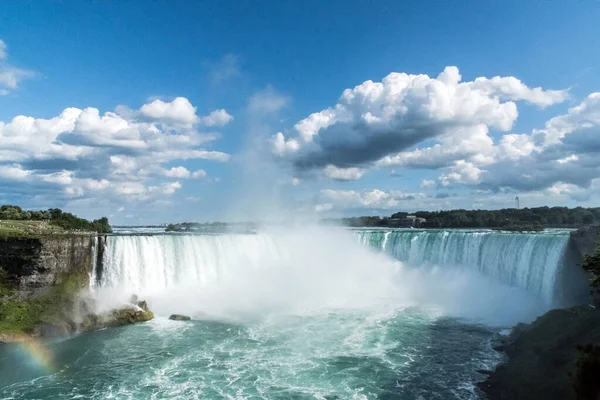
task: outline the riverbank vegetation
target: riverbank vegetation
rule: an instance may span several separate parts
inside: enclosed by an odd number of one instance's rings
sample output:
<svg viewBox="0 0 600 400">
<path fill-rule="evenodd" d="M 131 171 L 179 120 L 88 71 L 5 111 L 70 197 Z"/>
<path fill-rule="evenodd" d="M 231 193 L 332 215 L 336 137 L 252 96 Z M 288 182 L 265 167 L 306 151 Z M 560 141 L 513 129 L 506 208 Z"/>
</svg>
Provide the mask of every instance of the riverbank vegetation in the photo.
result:
<svg viewBox="0 0 600 400">
<path fill-rule="evenodd" d="M 71 310 L 73 302 L 81 290 L 85 288 L 89 279 L 85 271 L 69 274 L 62 282 L 48 288 L 43 294 L 30 298 L 23 297 L 18 288 L 10 284 L 4 275 L 4 271 L 0 267 L 0 334 L 21 335 L 28 335 L 33 334 L 35 329 L 40 323 L 62 318 L 61 314 L 67 310 Z"/>
<path fill-rule="evenodd" d="M 498 228 L 520 230 L 538 230 L 544 227 L 577 227 L 600 223 L 600 207 L 594 208 L 588 208 L 578 207 L 574 208 L 560 207 L 538 207 L 518 209 L 514 208 L 495 210 L 467 210 L 463 209 L 439 211 L 419 211 L 410 214 L 426 220 L 419 225 L 423 228 Z M 352 227 L 390 227 L 397 226 L 396 222 L 407 218 L 409 212 L 396 212 L 389 217 L 369 216 L 323 220 L 330 224 L 339 224 Z M 523 229 L 519 227 L 528 227 L 532 229 Z"/>
<path fill-rule="evenodd" d="M 91 221 L 81 218 L 69 213 L 56 208 L 45 210 L 35 211 L 23 210 L 21 207 L 12 205 L 2 205 L 0 208 L 0 236 L 28 235 L 43 234 L 55 234 L 76 231 L 80 231 L 102 233 L 111 233 L 112 229 L 107 218 L 105 217 Z"/>
<path fill-rule="evenodd" d="M 595 249 L 592 253 L 586 255 L 583 261 L 582 266 L 584 270 L 591 274 L 590 285 L 596 288 L 600 287 L 600 240 Z"/>
</svg>

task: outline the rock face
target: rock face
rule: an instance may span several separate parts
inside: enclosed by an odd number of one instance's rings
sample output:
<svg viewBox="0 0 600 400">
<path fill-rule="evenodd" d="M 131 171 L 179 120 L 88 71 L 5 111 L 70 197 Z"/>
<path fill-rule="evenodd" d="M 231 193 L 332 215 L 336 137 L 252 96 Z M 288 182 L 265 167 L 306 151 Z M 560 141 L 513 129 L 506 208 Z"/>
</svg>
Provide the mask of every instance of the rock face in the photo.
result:
<svg viewBox="0 0 600 400">
<path fill-rule="evenodd" d="M 528 325 L 520 324 L 515 327 L 510 336 L 496 348 L 505 352 L 509 360 L 500 366 L 480 385 L 480 389 L 486 393 L 491 400 L 528 400 L 546 399 L 567 400 L 576 398 L 570 374 L 574 372 L 576 363 L 580 355 L 576 347 L 577 344 L 600 343 L 600 311 L 585 307 L 551 310 Z"/>
<path fill-rule="evenodd" d="M 70 335 L 79 332 L 152 320 L 154 316 L 144 301 L 137 302 L 137 296 L 131 300 L 133 304 L 97 314 L 93 300 L 81 296 L 82 290 L 88 287 L 93 268 L 97 267 L 96 276 L 100 276 L 102 252 L 102 237 L 84 234 L 80 235 L 62 235 L 0 239 L 0 342 L 22 340 L 33 337 L 57 337 Z"/>
<path fill-rule="evenodd" d="M 88 314 L 83 320 L 80 326 L 80 331 L 86 331 L 95 330 L 107 327 L 123 326 L 141 322 L 145 322 L 153 319 L 154 315 L 151 311 L 138 308 L 132 306 L 113 310 L 107 313 L 97 315 L 95 314 Z"/>
<path fill-rule="evenodd" d="M 169 318 L 170 320 L 183 321 L 188 321 L 192 319 L 188 316 L 177 314 L 172 314 Z"/>
<path fill-rule="evenodd" d="M 594 225 L 581 228 L 575 231 L 571 232 L 570 237 L 570 242 L 569 244 L 576 253 L 581 259 L 587 254 L 589 254 L 593 252 L 595 248 L 596 244 L 600 239 L 600 225 Z"/>
<path fill-rule="evenodd" d="M 61 283 L 64 278 L 73 273 L 82 272 L 89 273 L 94 264 L 94 255 L 95 237 L 87 235 L 58 235 L 38 238 L 20 238 L 0 239 L 0 269 L 4 271 L 4 278 L 6 283 L 18 288 L 23 295 L 35 294 L 46 287 Z"/>
<path fill-rule="evenodd" d="M 600 225 L 593 225 L 578 229 L 570 233 L 569 250 L 575 256 L 575 261 L 579 266 L 586 255 L 593 253 L 597 245 L 600 244 Z M 591 286 L 588 288 L 589 294 L 588 303 L 596 306 L 597 308 L 600 307 L 600 288 Z M 589 283 L 595 278 L 590 274 L 584 271 L 582 271 Z"/>
</svg>

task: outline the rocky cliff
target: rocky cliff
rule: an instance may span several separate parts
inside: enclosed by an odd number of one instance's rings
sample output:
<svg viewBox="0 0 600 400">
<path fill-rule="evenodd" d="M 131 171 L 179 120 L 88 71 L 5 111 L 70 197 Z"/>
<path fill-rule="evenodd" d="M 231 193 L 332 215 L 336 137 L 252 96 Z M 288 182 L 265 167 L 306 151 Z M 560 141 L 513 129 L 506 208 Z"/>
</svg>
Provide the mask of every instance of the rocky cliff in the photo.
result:
<svg viewBox="0 0 600 400">
<path fill-rule="evenodd" d="M 600 386 L 597 375 L 600 364 L 594 357 L 585 361 L 580 350 L 584 345 L 594 349 L 600 345 L 600 294 L 596 288 L 591 287 L 590 295 L 587 299 L 588 306 L 552 310 L 541 316 L 530 324 L 520 324 L 513 328 L 511 335 L 495 348 L 507 354 L 507 359 L 480 384 L 480 389 L 492 400 L 514 400 L 547 399 L 567 400 L 572 399 L 600 399 Z M 599 242 L 600 226 L 589 226 L 572 232 L 567 251 L 578 268 L 572 270 L 573 274 L 586 273 L 580 266 L 585 255 L 593 252 Z M 569 281 L 569 274 L 558 278 L 564 281 Z M 572 290 L 573 286 L 565 286 L 565 291 Z M 582 395 L 583 391 L 590 395 Z"/>
<path fill-rule="evenodd" d="M 153 314 L 147 307 L 146 302 L 133 301 L 111 310 L 100 310 L 95 307 L 95 300 L 84 292 L 89 285 L 93 270 L 101 265 L 104 237 L 90 234 L 70 235 L 57 235 L 49 236 L 0 238 L 0 343 L 22 340 L 37 336 L 48 337 L 64 336 L 78 332 L 147 321 L 153 318 Z M 101 272 L 101 268 L 97 269 L 98 276 Z"/>
<path fill-rule="evenodd" d="M 17 337 L 42 335 L 45 327 L 63 319 L 73 313 L 73 309 L 80 292 L 89 285 L 89 277 L 95 262 L 97 235 L 62 235 L 30 237 L 13 237 L 0 239 L 0 341 L 9 341 Z"/>
<path fill-rule="evenodd" d="M 95 263 L 97 236 L 87 235 L 57 235 L 34 238 L 16 238 L 0 239 L 0 270 L 2 270 L 4 284 L 18 289 L 22 296 L 31 296 L 43 291 L 49 287 L 62 283 L 67 277 L 75 275 L 88 277 Z"/>
</svg>

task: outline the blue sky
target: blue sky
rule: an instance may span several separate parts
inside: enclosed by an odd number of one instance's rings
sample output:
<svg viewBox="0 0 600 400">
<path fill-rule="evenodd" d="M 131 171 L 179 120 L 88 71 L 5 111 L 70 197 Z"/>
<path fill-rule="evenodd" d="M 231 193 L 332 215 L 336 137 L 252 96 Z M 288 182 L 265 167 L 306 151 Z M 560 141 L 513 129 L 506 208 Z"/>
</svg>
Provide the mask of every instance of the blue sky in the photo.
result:
<svg viewBox="0 0 600 400">
<path fill-rule="evenodd" d="M 156 223 L 184 220 L 256 219 L 273 210 L 321 216 L 388 214 L 399 210 L 506 207 L 519 194 L 522 205 L 598 206 L 600 198 L 600 148 L 600 101 L 592 94 L 599 92 L 600 4 L 596 2 L 399 2 L 395 1 L 213 2 L 37 2 L 5 1 L 0 8 L 0 203 L 17 203 L 29 208 L 61 207 L 88 217 L 107 215 L 118 224 Z"/>
</svg>

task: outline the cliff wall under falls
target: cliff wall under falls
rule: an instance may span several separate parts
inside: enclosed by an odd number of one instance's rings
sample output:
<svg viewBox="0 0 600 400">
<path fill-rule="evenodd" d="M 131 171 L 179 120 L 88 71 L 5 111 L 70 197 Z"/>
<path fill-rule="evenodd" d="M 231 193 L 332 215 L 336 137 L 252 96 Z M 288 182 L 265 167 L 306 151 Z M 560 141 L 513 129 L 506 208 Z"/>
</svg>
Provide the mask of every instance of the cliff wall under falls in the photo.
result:
<svg viewBox="0 0 600 400">
<path fill-rule="evenodd" d="M 98 236 L 80 235 L 78 236 L 59 236 L 35 238 L 19 238 L 0 240 L 0 268 L 3 272 L 3 284 L 18 288 L 20 296 L 25 297 L 34 296 L 53 286 L 57 285 L 74 276 L 82 279 L 88 276 L 94 266 L 97 252 Z"/>
<path fill-rule="evenodd" d="M 93 299 L 80 295 L 89 285 L 91 275 L 96 265 L 101 265 L 105 236 L 83 235 L 60 235 L 31 238 L 16 238 L 0 239 L 0 342 L 20 340 L 35 336 L 49 337 L 69 335 L 76 332 L 148 320 L 153 317 L 146 307 L 140 308 L 135 303 L 100 315 L 96 315 Z"/>
</svg>

